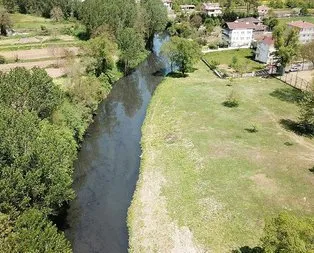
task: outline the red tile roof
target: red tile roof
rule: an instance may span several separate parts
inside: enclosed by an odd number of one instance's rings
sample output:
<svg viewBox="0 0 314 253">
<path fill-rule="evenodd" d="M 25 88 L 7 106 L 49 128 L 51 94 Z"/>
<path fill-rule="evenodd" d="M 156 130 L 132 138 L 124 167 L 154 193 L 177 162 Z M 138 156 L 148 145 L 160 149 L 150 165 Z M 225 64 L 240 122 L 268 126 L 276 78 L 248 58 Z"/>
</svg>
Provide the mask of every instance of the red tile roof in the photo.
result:
<svg viewBox="0 0 314 253">
<path fill-rule="evenodd" d="M 268 45 L 269 45 L 269 46 L 274 44 L 274 39 L 271 37 L 266 37 L 268 36 L 264 37 L 265 38 L 261 41 L 264 43 Z"/>
<path fill-rule="evenodd" d="M 297 21 L 288 23 L 289 26 L 291 26 L 303 29 L 306 28 L 314 28 L 314 24 L 307 22 L 303 21 L 299 20 L 301 21 Z"/>
</svg>

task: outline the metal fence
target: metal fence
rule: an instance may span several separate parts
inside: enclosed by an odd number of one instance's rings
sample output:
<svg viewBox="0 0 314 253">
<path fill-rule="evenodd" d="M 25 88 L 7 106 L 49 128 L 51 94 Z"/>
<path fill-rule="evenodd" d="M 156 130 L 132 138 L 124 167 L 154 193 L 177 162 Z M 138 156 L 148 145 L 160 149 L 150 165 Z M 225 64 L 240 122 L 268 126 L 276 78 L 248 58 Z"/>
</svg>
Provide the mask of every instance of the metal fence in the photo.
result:
<svg viewBox="0 0 314 253">
<path fill-rule="evenodd" d="M 293 87 L 297 88 L 297 89 L 305 91 L 310 89 L 310 82 L 307 81 L 303 79 L 298 76 L 299 73 L 298 72 L 294 72 L 292 73 L 285 73 L 285 74 L 281 76 L 277 76 L 277 80 L 278 79 L 288 84 Z"/>
</svg>

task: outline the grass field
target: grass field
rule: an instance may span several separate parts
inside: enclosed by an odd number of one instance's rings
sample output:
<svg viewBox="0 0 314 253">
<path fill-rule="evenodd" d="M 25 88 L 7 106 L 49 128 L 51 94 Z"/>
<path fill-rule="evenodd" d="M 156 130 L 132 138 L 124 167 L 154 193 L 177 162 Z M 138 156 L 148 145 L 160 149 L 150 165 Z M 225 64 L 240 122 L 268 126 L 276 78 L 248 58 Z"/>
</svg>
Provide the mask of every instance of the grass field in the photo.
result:
<svg viewBox="0 0 314 253">
<path fill-rule="evenodd" d="M 253 55 L 253 51 L 250 49 L 237 49 L 233 50 L 229 50 L 212 52 L 206 54 L 205 57 L 208 62 L 212 61 L 216 61 L 217 62 L 221 65 L 227 65 L 229 66 L 232 62 L 233 57 L 236 56 L 238 60 L 239 65 L 243 65 L 246 66 L 246 72 L 249 72 L 263 68 L 264 65 L 257 62 L 252 59 Z"/>
<path fill-rule="evenodd" d="M 73 23 L 69 22 L 57 22 L 59 23 L 54 22 L 50 19 L 48 19 L 41 17 L 16 13 L 10 15 L 13 24 L 13 28 L 17 30 L 40 30 L 42 25 L 48 28 L 61 29 L 65 27 L 73 25 Z"/>
<path fill-rule="evenodd" d="M 314 16 L 307 16 L 305 17 L 299 17 L 283 18 L 279 18 L 279 20 L 280 22 L 285 24 L 288 23 L 292 22 L 293 21 L 298 21 L 300 20 L 312 23 L 314 24 Z"/>
<path fill-rule="evenodd" d="M 136 191 L 129 213 L 128 219 L 131 252 L 228 252 L 242 246 L 258 246 L 265 220 L 286 209 L 298 215 L 314 215 L 314 197 L 313 193 L 314 175 L 309 169 L 314 166 L 314 140 L 290 132 L 280 123 L 282 119 L 296 120 L 298 116 L 298 101 L 302 94 L 277 80 L 254 78 L 229 81 L 218 79 L 199 62 L 196 71 L 187 78 L 167 78 L 157 89 L 151 102 L 143 128 L 141 172 Z M 239 107 L 229 108 L 222 105 L 226 98 L 233 91 L 239 99 Z"/>
</svg>

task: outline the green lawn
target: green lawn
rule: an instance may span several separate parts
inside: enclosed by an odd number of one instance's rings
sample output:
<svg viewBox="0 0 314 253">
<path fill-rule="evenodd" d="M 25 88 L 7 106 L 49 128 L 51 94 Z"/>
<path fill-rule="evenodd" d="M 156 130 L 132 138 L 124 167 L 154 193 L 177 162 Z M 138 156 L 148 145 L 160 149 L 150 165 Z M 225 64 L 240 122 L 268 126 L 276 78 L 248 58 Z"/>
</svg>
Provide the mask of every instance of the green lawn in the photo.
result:
<svg viewBox="0 0 314 253">
<path fill-rule="evenodd" d="M 50 19 L 48 19 L 41 17 L 16 13 L 10 15 L 13 24 L 13 28 L 17 30 L 40 30 L 42 25 L 43 26 L 44 26 L 49 29 L 49 28 L 60 29 L 73 25 L 73 23 L 69 22 L 62 22 L 56 23 L 54 22 Z"/>
<path fill-rule="evenodd" d="M 312 23 L 314 24 L 314 16 L 308 16 L 304 17 L 299 17 L 283 18 L 279 18 L 279 20 L 280 22 L 285 24 L 289 23 L 293 21 L 298 21 L 300 20 Z"/>
<path fill-rule="evenodd" d="M 205 59 L 209 62 L 211 61 L 215 61 L 222 65 L 227 65 L 229 66 L 232 62 L 233 57 L 236 56 L 238 60 L 239 65 L 241 65 L 245 66 L 246 70 L 245 72 L 249 72 L 263 68 L 264 65 L 252 60 L 253 55 L 253 51 L 250 49 L 237 49 L 233 50 L 229 50 L 212 52 L 208 53 L 205 55 Z"/>
<path fill-rule="evenodd" d="M 309 169 L 314 166 L 314 141 L 287 130 L 279 122 L 283 119 L 297 120 L 298 108 L 296 101 L 302 94 L 275 79 L 239 79 L 231 81 L 218 79 L 200 62 L 196 71 L 187 78 L 167 78 L 157 89 L 151 102 L 142 131 L 142 157 L 140 175 L 133 201 L 129 211 L 128 221 L 131 252 L 209 252 L 228 252 L 242 246 L 258 246 L 265 219 L 285 210 L 290 211 L 298 215 L 314 215 L 314 197 L 313 193 L 314 175 Z M 239 107 L 229 108 L 222 105 L 226 98 L 233 91 L 239 99 Z M 254 126 L 258 132 L 251 132 Z"/>
</svg>

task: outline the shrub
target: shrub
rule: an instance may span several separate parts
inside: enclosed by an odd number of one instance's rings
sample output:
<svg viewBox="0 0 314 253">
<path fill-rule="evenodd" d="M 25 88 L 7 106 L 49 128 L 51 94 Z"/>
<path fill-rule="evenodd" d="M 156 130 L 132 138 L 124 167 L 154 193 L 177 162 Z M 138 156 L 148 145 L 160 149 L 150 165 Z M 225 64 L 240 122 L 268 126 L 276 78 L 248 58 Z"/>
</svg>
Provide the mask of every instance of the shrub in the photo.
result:
<svg viewBox="0 0 314 253">
<path fill-rule="evenodd" d="M 211 49 L 218 49 L 218 48 L 217 44 L 213 43 L 212 43 L 208 45 L 208 48 Z"/>
<path fill-rule="evenodd" d="M 4 56 L 0 55 L 0 64 L 5 64 L 6 62 L 6 58 Z"/>
<path fill-rule="evenodd" d="M 239 106 L 239 102 L 236 95 L 234 91 L 232 91 L 227 98 L 226 101 L 223 102 L 223 104 L 224 106 L 232 108 L 233 107 L 237 107 Z"/>
</svg>

